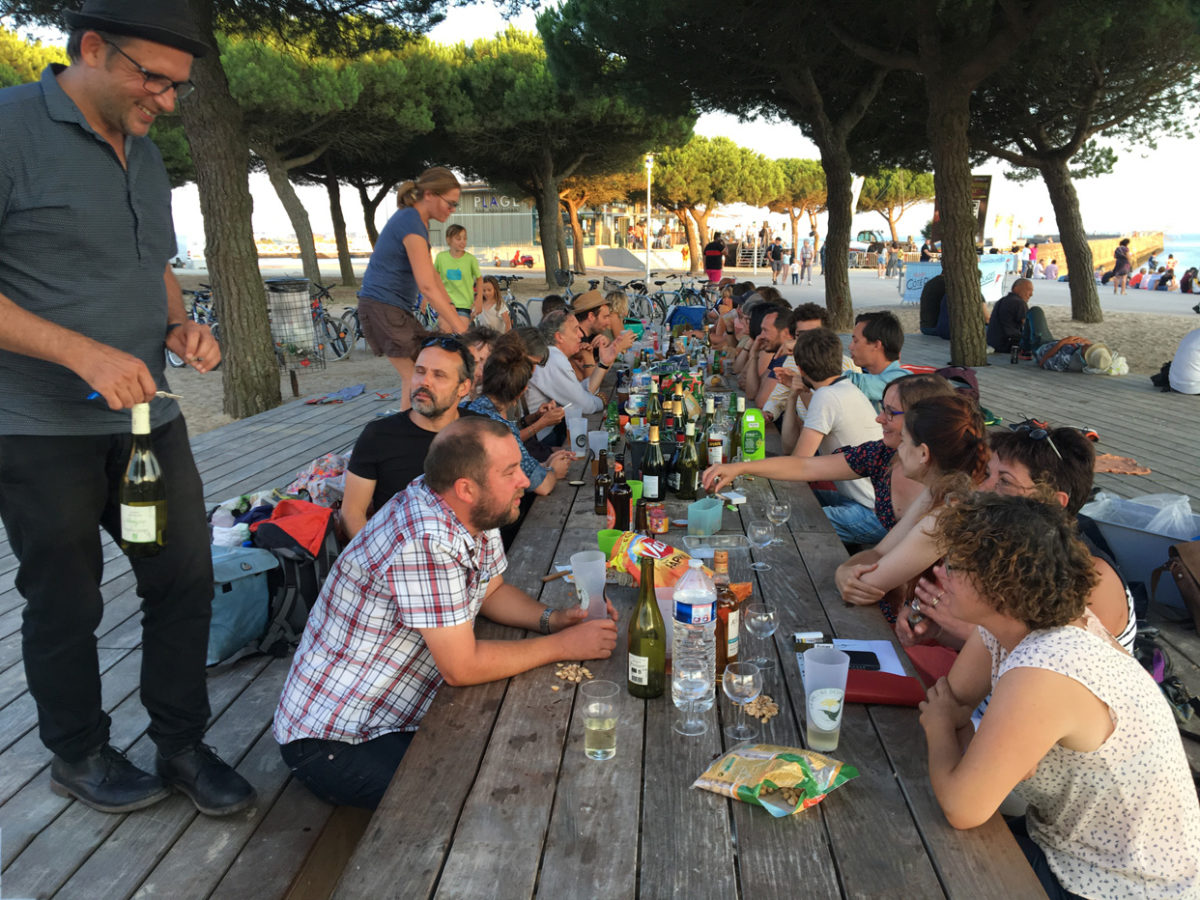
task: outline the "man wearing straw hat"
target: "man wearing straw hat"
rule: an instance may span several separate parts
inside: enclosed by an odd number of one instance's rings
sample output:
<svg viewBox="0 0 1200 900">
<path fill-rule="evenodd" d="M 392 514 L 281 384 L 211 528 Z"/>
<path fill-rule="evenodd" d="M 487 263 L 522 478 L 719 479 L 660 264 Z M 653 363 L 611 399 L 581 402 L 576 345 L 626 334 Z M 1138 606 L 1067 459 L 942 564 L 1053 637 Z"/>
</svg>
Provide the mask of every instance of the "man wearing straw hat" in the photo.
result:
<svg viewBox="0 0 1200 900">
<path fill-rule="evenodd" d="M 123 813 L 156 803 L 177 788 L 208 815 L 226 815 L 252 804 L 255 789 L 202 742 L 209 714 L 205 664 L 213 587 L 202 489 L 178 405 L 155 394 L 165 389 L 164 345 L 204 373 L 218 365 L 221 352 L 207 327 L 188 320 L 169 262 L 175 253 L 169 178 L 148 133 L 158 115 L 168 113 L 193 89 L 189 77 L 193 58 L 209 51 L 191 20 L 186 0 L 88 0 L 79 12 L 67 12 L 69 66 L 51 65 L 36 82 L 0 91 L 0 515 L 19 566 L 15 583 L 24 599 L 22 646 L 29 691 L 37 705 L 40 738 L 52 753 L 50 788 L 104 812 Z M 157 747 L 155 775 L 140 769 L 109 743 L 110 719 L 103 709 L 96 632 L 103 614 L 101 527 L 115 536 L 120 518 L 117 491 L 130 450 L 130 407 L 149 402 L 151 439 L 166 485 L 168 510 L 164 547 L 155 555 L 132 560 L 142 624 L 141 699 L 149 715 L 148 735 Z"/>
</svg>

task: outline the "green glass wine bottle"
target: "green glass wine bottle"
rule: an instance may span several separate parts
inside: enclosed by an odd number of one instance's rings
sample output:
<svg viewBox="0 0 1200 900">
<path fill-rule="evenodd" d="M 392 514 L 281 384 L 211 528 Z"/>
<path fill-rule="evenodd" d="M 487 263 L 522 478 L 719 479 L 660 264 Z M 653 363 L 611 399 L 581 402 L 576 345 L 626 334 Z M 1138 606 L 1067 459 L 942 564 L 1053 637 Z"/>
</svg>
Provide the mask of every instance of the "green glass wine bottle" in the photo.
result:
<svg viewBox="0 0 1200 900">
<path fill-rule="evenodd" d="M 628 669 L 627 686 L 631 695 L 644 699 L 656 698 L 664 693 L 666 682 L 666 627 L 657 603 L 654 587 L 654 557 L 644 553 L 641 558 L 639 595 L 628 626 Z"/>
</svg>

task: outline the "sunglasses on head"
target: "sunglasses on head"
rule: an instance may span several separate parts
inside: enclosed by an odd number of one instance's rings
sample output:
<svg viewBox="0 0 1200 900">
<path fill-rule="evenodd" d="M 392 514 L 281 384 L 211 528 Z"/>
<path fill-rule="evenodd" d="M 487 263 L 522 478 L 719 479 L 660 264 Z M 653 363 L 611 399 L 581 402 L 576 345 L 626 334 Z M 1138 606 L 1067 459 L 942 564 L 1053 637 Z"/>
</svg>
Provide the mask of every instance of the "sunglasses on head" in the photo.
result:
<svg viewBox="0 0 1200 900">
<path fill-rule="evenodd" d="M 434 346 L 453 352 L 460 352 L 465 349 L 465 345 L 456 337 L 452 336 L 434 336 L 424 340 L 421 345 L 422 349 Z"/>
<path fill-rule="evenodd" d="M 1011 430 L 1026 434 L 1032 440 L 1045 440 L 1061 461 L 1063 457 L 1050 436 L 1048 423 L 1028 419 L 1023 422 L 1011 426 Z"/>
</svg>

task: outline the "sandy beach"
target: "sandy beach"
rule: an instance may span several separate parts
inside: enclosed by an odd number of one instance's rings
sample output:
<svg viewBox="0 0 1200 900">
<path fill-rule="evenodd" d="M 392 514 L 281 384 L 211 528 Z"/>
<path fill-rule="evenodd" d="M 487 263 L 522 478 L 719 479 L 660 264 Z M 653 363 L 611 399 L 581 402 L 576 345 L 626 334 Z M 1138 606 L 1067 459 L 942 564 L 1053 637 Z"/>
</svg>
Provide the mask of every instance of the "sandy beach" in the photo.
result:
<svg viewBox="0 0 1200 900">
<path fill-rule="evenodd" d="M 1200 317 L 1193 313 L 1173 314 L 1106 311 L 1104 323 L 1087 325 L 1072 322 L 1068 307 L 1045 305 L 1050 330 L 1057 338 L 1076 334 L 1094 341 L 1104 341 L 1113 351 L 1126 357 L 1131 371 L 1125 378 L 1144 378 L 1160 369 L 1163 362 L 1169 361 L 1182 336 L 1200 326 Z M 298 376 L 301 398 L 293 398 L 288 374 L 281 374 L 281 392 L 284 403 L 297 402 L 357 384 L 365 384 L 367 391 L 395 391 L 400 385 L 390 362 L 373 356 L 362 343 L 346 359 L 329 362 L 324 370 L 302 371 Z M 173 390 L 184 397 L 180 402 L 193 436 L 234 421 L 223 412 L 223 388 L 220 371 L 202 376 L 189 369 L 168 369 L 167 376 Z M 855 277 L 853 283 L 856 311 L 887 309 L 899 316 L 906 334 L 919 331 L 919 311 L 913 306 L 901 307 L 895 299 L 895 282 L 880 283 L 873 278 Z M 337 301 L 332 309 L 339 315 L 343 307 L 356 304 L 354 288 L 338 287 L 331 290 Z M 513 288 L 518 297 L 541 296 L 544 292 L 537 277 L 530 277 Z M 793 290 L 785 291 L 794 304 L 803 300 L 821 301 L 824 295 L 817 289 L 810 288 L 791 296 Z M 185 288 L 193 288 L 207 276 L 180 272 L 178 277 Z"/>
</svg>

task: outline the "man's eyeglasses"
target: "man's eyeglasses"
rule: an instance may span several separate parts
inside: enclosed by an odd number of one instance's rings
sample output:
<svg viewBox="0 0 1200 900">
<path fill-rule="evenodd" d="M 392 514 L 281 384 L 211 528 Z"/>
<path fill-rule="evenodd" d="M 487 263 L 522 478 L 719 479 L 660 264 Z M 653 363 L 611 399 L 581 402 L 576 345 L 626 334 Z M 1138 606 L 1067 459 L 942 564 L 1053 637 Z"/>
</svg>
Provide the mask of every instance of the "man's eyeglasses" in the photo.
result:
<svg viewBox="0 0 1200 900">
<path fill-rule="evenodd" d="M 1049 430 L 1041 423 L 1031 420 L 1011 426 L 1012 430 L 1026 434 L 1031 440 L 1045 440 L 1054 452 L 1061 462 L 1063 457 L 1050 436 Z"/>
<path fill-rule="evenodd" d="M 194 92 L 196 86 L 190 81 L 174 81 L 164 75 L 149 71 L 125 52 L 117 44 L 110 40 L 106 40 L 107 43 L 133 65 L 142 74 L 144 81 L 144 90 L 153 95 L 162 95 L 174 89 L 177 100 L 182 100 Z"/>
<path fill-rule="evenodd" d="M 453 201 L 448 199 L 443 195 L 437 195 L 445 202 L 451 211 L 453 211 L 457 209 L 459 205 L 459 201 Z"/>
<path fill-rule="evenodd" d="M 884 406 L 881 411 L 883 416 L 889 421 L 892 421 L 896 418 L 904 415 L 904 410 L 900 410 L 890 409 Z"/>
</svg>

